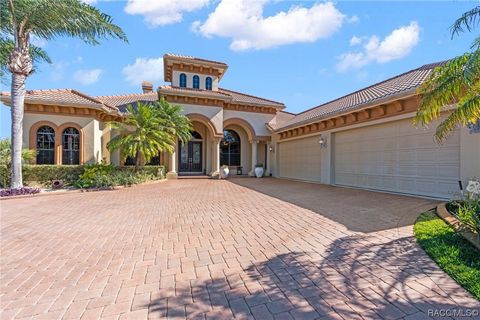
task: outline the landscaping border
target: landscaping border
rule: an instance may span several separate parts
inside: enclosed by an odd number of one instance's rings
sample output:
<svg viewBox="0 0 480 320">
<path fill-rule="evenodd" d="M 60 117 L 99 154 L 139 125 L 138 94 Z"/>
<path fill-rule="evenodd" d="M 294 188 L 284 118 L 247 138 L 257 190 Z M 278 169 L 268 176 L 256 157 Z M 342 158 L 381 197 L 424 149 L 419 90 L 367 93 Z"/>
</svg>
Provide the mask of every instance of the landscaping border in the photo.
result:
<svg viewBox="0 0 480 320">
<path fill-rule="evenodd" d="M 15 196 L 1 197 L 0 200 L 1 201 L 16 199 L 28 198 L 35 197 L 39 197 L 57 195 L 62 195 L 76 193 L 93 192 L 108 191 L 112 191 L 135 187 L 143 185 L 153 184 L 167 181 L 167 178 L 159 179 L 138 184 L 134 184 L 129 186 L 115 186 L 111 188 L 103 188 L 81 189 L 62 190 L 54 191 L 44 191 L 36 194 L 24 195 Z"/>
<path fill-rule="evenodd" d="M 436 208 L 436 214 L 456 231 L 460 233 L 463 237 L 473 245 L 480 251 L 480 239 L 478 235 L 462 228 L 462 223 L 453 215 L 448 211 L 446 207 L 446 203 L 440 203 Z"/>
</svg>

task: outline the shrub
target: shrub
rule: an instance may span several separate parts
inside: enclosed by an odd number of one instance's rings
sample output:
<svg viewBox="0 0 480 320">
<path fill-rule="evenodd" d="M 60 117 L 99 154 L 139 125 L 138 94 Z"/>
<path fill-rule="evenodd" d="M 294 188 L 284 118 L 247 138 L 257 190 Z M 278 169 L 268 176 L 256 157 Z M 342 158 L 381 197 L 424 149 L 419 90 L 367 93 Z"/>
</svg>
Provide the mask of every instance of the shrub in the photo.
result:
<svg viewBox="0 0 480 320">
<path fill-rule="evenodd" d="M 156 180 L 164 178 L 164 166 L 151 166 L 138 168 L 132 167 L 116 167 L 112 165 L 94 164 L 96 165 L 91 165 L 85 166 L 83 173 L 75 183 L 75 186 L 81 188 L 109 188 L 120 185 L 127 186 L 153 180 Z"/>
<path fill-rule="evenodd" d="M 37 182 L 42 185 L 51 187 L 54 180 L 62 180 L 65 185 L 71 185 L 78 180 L 79 176 L 85 171 L 84 166 L 78 165 L 63 165 L 59 166 L 55 165 L 24 165 L 23 168 L 23 174 L 24 182 L 28 184 L 33 182 Z"/>
<path fill-rule="evenodd" d="M 40 188 L 24 187 L 22 188 L 14 188 L 4 189 L 0 189 L 0 197 L 15 196 L 21 195 L 36 194 L 40 192 Z"/>
<path fill-rule="evenodd" d="M 472 232 L 476 233 L 480 235 L 480 182 L 476 180 L 470 180 L 467 187 L 460 200 L 455 200 L 447 203 L 447 210 L 455 215 L 462 224 L 464 228 Z"/>
</svg>

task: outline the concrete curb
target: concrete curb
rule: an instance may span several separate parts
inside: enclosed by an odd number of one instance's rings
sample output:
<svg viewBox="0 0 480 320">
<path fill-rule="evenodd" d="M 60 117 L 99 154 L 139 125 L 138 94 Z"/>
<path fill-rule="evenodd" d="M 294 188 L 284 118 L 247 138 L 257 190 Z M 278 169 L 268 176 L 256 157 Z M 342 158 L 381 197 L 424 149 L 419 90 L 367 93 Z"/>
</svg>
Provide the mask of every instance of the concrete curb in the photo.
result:
<svg viewBox="0 0 480 320">
<path fill-rule="evenodd" d="M 462 236 L 479 250 L 480 250 L 480 239 L 479 235 L 469 231 L 463 230 L 462 224 L 456 217 L 449 213 L 446 207 L 446 203 L 440 203 L 436 208 L 436 214 L 448 224 L 453 227 L 455 231 L 459 232 Z"/>
</svg>

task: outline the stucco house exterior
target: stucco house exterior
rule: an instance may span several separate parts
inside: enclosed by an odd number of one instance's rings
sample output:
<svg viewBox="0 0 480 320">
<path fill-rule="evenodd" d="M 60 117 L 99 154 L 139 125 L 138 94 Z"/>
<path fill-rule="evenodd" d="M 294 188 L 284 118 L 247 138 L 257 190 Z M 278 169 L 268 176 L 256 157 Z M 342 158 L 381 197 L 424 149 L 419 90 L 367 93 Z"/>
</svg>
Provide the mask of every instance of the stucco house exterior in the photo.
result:
<svg viewBox="0 0 480 320">
<path fill-rule="evenodd" d="M 285 112 L 283 103 L 222 88 L 219 83 L 229 67 L 224 63 L 187 56 L 164 54 L 164 79 L 169 85 L 162 85 L 155 90 L 152 83 L 143 82 L 141 93 L 92 97 L 72 89 L 28 91 L 25 101 L 24 146 L 38 151 L 37 164 L 78 164 L 104 162 L 120 165 L 120 152 L 109 153 L 105 145 L 115 133 L 106 125 L 109 120 L 121 118 L 127 105 L 142 101 L 155 101 L 161 96 L 171 103 L 182 105 L 185 114 L 192 120 L 194 130 L 191 141 L 184 145 L 178 144 L 173 154 L 160 153 L 151 163 L 167 165 L 169 179 L 178 175 L 211 174 L 218 172 L 221 165 L 228 165 L 233 174 L 252 174 L 255 164 L 263 164 L 267 175 L 282 178 L 431 197 L 446 198 L 459 191 L 459 180 L 465 185 L 468 179 L 480 176 L 480 135 L 477 130 L 466 128 L 459 129 L 443 144 L 436 144 L 433 139 L 435 124 L 428 129 L 412 127 L 412 119 L 420 101 L 416 90 L 438 64 L 425 65 L 329 102 L 297 114 Z M 3 92 L 0 99 L 8 105 L 10 101 L 9 93 Z"/>
</svg>

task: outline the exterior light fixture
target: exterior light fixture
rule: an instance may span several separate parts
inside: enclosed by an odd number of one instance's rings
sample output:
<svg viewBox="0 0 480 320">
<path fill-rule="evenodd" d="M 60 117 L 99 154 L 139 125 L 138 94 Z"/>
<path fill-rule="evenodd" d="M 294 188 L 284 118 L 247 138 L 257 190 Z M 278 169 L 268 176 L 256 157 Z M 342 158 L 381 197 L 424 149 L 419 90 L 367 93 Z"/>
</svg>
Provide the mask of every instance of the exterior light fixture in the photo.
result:
<svg viewBox="0 0 480 320">
<path fill-rule="evenodd" d="M 270 152 L 274 152 L 275 150 L 273 145 L 269 145 L 269 150 Z"/>
<path fill-rule="evenodd" d="M 327 148 L 327 139 L 321 135 L 320 134 L 319 142 L 318 140 L 320 147 L 321 148 Z"/>
</svg>

